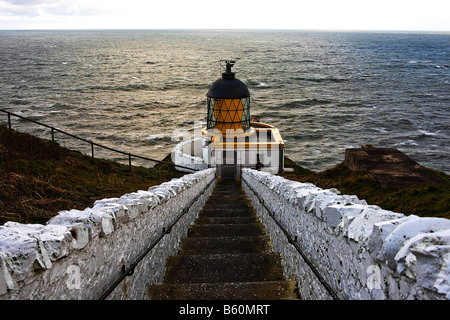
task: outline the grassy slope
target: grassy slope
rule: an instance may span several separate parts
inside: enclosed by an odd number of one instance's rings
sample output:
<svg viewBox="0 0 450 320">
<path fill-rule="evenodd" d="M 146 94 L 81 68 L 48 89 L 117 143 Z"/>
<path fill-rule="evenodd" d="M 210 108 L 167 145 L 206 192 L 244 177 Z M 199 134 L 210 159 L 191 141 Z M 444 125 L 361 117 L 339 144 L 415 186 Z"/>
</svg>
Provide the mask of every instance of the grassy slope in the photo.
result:
<svg viewBox="0 0 450 320">
<path fill-rule="evenodd" d="M 0 126 L 0 224 L 10 221 L 15 221 L 23 223 L 44 223 L 61 210 L 76 209 L 82 210 L 93 205 L 95 200 L 111 197 L 119 197 L 125 193 L 148 189 L 149 187 L 183 175 L 179 172 L 166 165 L 158 165 L 150 169 L 135 166 L 130 174 L 129 167 L 110 161 L 95 159 L 61 147 L 57 144 L 47 140 L 43 140 L 30 135 L 8 130 L 4 126 Z"/>
<path fill-rule="evenodd" d="M 158 165 L 150 169 L 134 166 L 131 174 L 128 167 L 114 162 L 92 158 L 59 146 L 55 143 L 37 138 L 30 135 L 7 130 L 4 126 L 0 126 L 0 225 L 8 221 L 15 221 L 23 223 L 44 223 L 61 210 L 81 209 L 92 206 L 95 200 L 111 197 L 119 197 L 125 193 L 140 190 L 145 190 L 149 187 L 184 175 L 166 165 Z M 450 184 L 443 186 L 420 185 L 394 190 L 387 190 L 380 187 L 378 183 L 364 173 L 351 171 L 341 164 L 321 172 L 314 172 L 301 167 L 286 157 L 286 167 L 293 167 L 296 172 L 282 175 L 286 178 L 306 182 L 311 182 L 322 188 L 336 188 L 344 194 L 356 194 L 359 198 L 388 210 L 409 214 L 450 218 Z M 450 182 L 450 177 L 443 173 L 435 173 Z M 170 154 L 165 160 L 170 161 Z"/>
<path fill-rule="evenodd" d="M 311 182 L 322 188 L 336 188 L 343 194 L 355 194 L 361 199 L 365 199 L 368 204 L 378 205 L 384 209 L 402 213 L 406 215 L 413 214 L 420 216 L 429 216 L 450 218 L 450 183 L 444 186 L 430 185 L 417 185 L 396 189 L 389 190 L 383 188 L 372 178 L 363 172 L 354 172 L 345 167 L 342 163 L 330 169 L 317 173 L 303 168 L 299 166 L 291 160 L 286 159 L 285 166 L 294 168 L 296 172 L 283 174 L 284 178 L 305 182 Z M 436 174 L 448 182 L 450 182 L 450 177 L 444 173 L 433 171 Z"/>
</svg>

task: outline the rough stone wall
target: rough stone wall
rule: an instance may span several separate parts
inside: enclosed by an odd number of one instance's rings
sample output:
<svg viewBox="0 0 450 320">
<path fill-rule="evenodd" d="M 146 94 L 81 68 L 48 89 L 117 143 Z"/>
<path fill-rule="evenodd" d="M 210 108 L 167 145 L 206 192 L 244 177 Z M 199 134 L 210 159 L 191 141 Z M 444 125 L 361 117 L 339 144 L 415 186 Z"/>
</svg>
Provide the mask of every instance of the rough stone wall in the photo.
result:
<svg viewBox="0 0 450 320">
<path fill-rule="evenodd" d="M 0 227 L 0 299 L 98 299 L 101 295 L 121 274 L 122 262 L 127 267 L 134 261 L 191 202 L 195 197 L 200 196 L 190 209 L 161 241 L 137 266 L 132 276 L 126 278 L 110 295 L 107 299 L 142 299 L 146 285 L 161 282 L 167 257 L 177 253 L 179 243 L 181 238 L 186 236 L 188 228 L 198 214 L 215 185 L 215 169 L 207 169 L 194 174 L 189 174 L 143 191 L 123 195 L 119 198 L 113 198 L 96 201 L 93 207 L 82 211 L 76 210 L 62 211 L 45 225 L 33 224 L 22 224 L 9 222 Z M 208 189 L 203 193 L 204 188 L 212 181 Z"/>
<path fill-rule="evenodd" d="M 336 189 L 323 190 L 312 184 L 292 181 L 271 174 L 250 169 L 242 169 L 243 187 L 254 205 L 272 239 L 274 249 L 282 255 L 286 278 L 296 279 L 302 299 L 331 299 L 331 295 L 325 289 L 281 230 L 273 221 L 259 200 L 273 213 L 287 231 L 293 241 L 299 244 L 305 254 L 340 299 L 388 299 L 392 300 L 415 299 L 450 299 L 450 220 L 441 218 L 425 218 L 388 211 L 366 203 L 355 196 L 341 195 Z"/>
</svg>

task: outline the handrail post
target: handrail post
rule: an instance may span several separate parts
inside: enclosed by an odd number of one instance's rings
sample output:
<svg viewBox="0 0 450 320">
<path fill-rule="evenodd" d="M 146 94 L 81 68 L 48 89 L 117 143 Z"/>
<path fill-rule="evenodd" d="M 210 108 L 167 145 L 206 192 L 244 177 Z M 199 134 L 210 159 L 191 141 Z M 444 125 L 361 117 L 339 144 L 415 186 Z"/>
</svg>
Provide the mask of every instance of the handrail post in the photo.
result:
<svg viewBox="0 0 450 320">
<path fill-rule="evenodd" d="M 128 153 L 129 167 L 130 172 L 132 172 L 132 166 L 131 157 L 131 153 Z"/>
<path fill-rule="evenodd" d="M 54 128 L 52 125 L 51 130 L 51 132 L 52 142 L 56 141 L 54 139 Z"/>
<path fill-rule="evenodd" d="M 11 129 L 11 115 L 8 111 L 7 115 L 8 119 L 8 127 L 10 131 Z"/>
<path fill-rule="evenodd" d="M 89 142 L 91 143 L 91 155 L 94 160 L 94 143 L 93 142 Z"/>
</svg>

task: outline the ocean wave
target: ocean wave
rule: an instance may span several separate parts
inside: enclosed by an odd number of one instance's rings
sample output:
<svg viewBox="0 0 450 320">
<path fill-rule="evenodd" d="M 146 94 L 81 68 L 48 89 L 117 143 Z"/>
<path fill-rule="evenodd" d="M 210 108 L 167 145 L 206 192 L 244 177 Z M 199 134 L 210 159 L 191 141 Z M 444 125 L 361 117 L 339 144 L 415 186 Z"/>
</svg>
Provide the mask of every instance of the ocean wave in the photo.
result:
<svg viewBox="0 0 450 320">
<path fill-rule="evenodd" d="M 426 136 L 437 136 L 440 134 L 438 133 L 429 131 L 422 129 L 417 130 L 419 131 L 421 135 Z"/>
<path fill-rule="evenodd" d="M 272 86 L 266 82 L 258 80 L 250 79 L 248 79 L 243 81 L 250 89 L 253 88 L 257 88 L 259 89 L 264 88 L 271 88 Z"/>
<path fill-rule="evenodd" d="M 134 120 L 138 118 L 148 118 L 148 115 L 143 113 L 133 113 L 131 114 L 127 114 L 120 117 L 121 120 Z"/>
<path fill-rule="evenodd" d="M 327 100 L 322 100 L 314 98 L 313 99 L 309 99 L 293 101 L 289 102 L 283 104 L 282 107 L 285 108 L 291 109 L 292 108 L 297 108 L 317 106 L 326 105 L 332 104 L 334 102 Z"/>
<path fill-rule="evenodd" d="M 14 99 L 10 101 L 10 104 L 15 105 L 30 105 L 31 103 L 31 102 L 27 100 L 18 99 Z"/>
<path fill-rule="evenodd" d="M 71 105 L 63 103 L 56 103 L 48 105 L 48 107 L 53 109 L 60 110 L 67 110 L 75 108 L 73 105 Z"/>
<path fill-rule="evenodd" d="M 126 85 L 100 85 L 90 86 L 72 89 L 76 92 L 97 91 L 134 91 L 145 90 L 145 91 L 154 89 L 155 88 L 151 86 L 146 84 L 128 84 Z"/>
<path fill-rule="evenodd" d="M 340 83 L 349 81 L 348 79 L 342 78 L 321 78 L 303 77 L 295 77 L 294 80 L 299 81 L 311 82 L 320 83 L 324 83 L 328 82 L 335 83 Z"/>
<path fill-rule="evenodd" d="M 397 143 L 396 142 L 395 146 L 405 147 L 403 146 L 418 146 L 418 143 L 415 141 L 411 139 L 408 139 L 408 140 Z"/>
<path fill-rule="evenodd" d="M 148 135 L 144 137 L 145 139 L 150 140 L 160 139 L 165 138 L 165 134 L 154 134 L 152 135 Z"/>
</svg>

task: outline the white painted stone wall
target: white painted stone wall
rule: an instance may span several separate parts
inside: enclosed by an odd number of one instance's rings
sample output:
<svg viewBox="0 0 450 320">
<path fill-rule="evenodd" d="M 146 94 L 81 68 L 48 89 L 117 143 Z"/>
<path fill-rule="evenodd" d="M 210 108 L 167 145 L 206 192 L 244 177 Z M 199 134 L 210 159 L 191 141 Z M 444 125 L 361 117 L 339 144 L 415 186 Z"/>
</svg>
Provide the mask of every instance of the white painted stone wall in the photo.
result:
<svg viewBox="0 0 450 320">
<path fill-rule="evenodd" d="M 128 267 L 162 231 L 163 227 L 168 226 L 195 197 L 200 196 L 196 202 L 154 249 L 138 264 L 132 276 L 126 278 L 107 299 L 142 299 L 147 285 L 161 282 L 167 257 L 177 253 L 179 243 L 181 238 L 186 236 L 188 228 L 198 214 L 215 185 L 215 169 L 208 169 L 193 174 L 189 174 L 143 191 L 123 195 L 119 198 L 104 199 L 95 202 L 93 207 L 82 211 L 76 210 L 62 211 L 45 225 L 33 224 L 22 224 L 10 222 L 0 227 L 0 299 L 98 299 L 101 295 L 121 274 L 121 261 Z M 212 183 L 206 191 L 201 193 L 210 182 Z"/>
<path fill-rule="evenodd" d="M 193 172 L 189 168 L 197 170 L 203 170 L 209 167 L 215 167 L 219 165 L 235 163 L 235 158 L 234 151 L 236 154 L 236 160 L 239 168 L 246 167 L 257 168 L 257 158 L 263 167 L 259 170 L 276 174 L 280 169 L 280 159 L 283 160 L 284 149 L 278 149 L 278 147 L 274 149 L 264 147 L 265 140 L 262 139 L 266 136 L 263 134 L 259 141 L 261 145 L 259 149 L 234 149 L 234 143 L 228 144 L 231 149 L 226 149 L 212 148 L 210 144 L 211 137 L 204 136 L 197 138 L 184 140 L 175 146 L 171 154 L 173 163 L 186 167 L 177 169 L 184 172 Z M 237 137 L 237 143 L 244 143 L 244 137 Z M 256 142 L 256 135 L 250 136 L 250 142 Z M 224 158 L 224 151 L 230 152 L 228 158 Z M 284 168 L 284 163 L 281 163 L 281 167 Z M 231 142 L 235 141 L 231 138 L 229 138 Z"/>
<path fill-rule="evenodd" d="M 330 295 L 324 288 L 279 228 L 273 221 L 250 188 L 251 187 L 288 231 L 292 239 L 298 242 L 303 251 L 338 295 L 340 299 L 379 299 L 399 300 L 408 299 L 450 299 L 450 220 L 442 218 L 420 218 L 414 215 L 406 216 L 402 214 L 385 210 L 350 195 L 340 195 L 336 189 L 323 190 L 312 184 L 292 181 L 271 174 L 250 169 L 242 169 L 243 187 L 254 205 L 272 239 L 274 249 L 282 255 L 286 278 L 297 279 L 302 299 L 331 299 Z"/>
<path fill-rule="evenodd" d="M 203 170 L 208 168 L 208 159 L 204 157 L 202 143 L 204 143 L 203 138 L 198 138 L 185 140 L 177 144 L 174 148 L 171 154 L 172 162 L 178 165 L 196 170 Z M 176 168 L 180 171 L 185 172 L 194 172 L 188 169 L 182 168 Z"/>
</svg>

